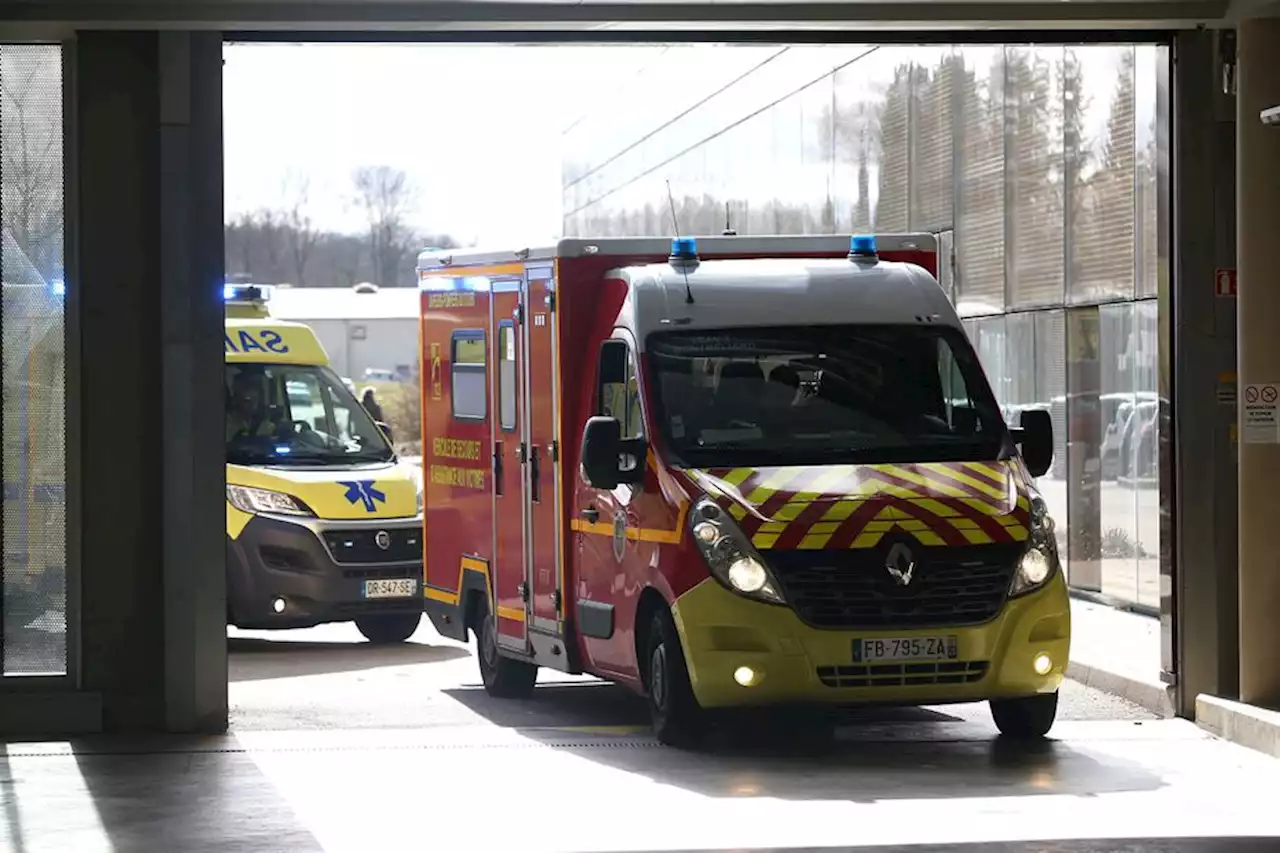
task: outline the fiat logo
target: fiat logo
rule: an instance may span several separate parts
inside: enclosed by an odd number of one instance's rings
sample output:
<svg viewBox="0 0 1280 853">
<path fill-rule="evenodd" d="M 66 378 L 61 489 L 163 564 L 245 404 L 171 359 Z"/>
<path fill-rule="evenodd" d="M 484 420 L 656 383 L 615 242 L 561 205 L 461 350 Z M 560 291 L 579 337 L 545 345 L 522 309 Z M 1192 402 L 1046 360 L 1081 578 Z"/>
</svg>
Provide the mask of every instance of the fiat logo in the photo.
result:
<svg viewBox="0 0 1280 853">
<path fill-rule="evenodd" d="M 391 546 L 392 542 L 390 534 L 384 530 L 380 530 L 375 534 L 374 541 L 378 548 L 384 551 L 388 550 Z"/>
</svg>

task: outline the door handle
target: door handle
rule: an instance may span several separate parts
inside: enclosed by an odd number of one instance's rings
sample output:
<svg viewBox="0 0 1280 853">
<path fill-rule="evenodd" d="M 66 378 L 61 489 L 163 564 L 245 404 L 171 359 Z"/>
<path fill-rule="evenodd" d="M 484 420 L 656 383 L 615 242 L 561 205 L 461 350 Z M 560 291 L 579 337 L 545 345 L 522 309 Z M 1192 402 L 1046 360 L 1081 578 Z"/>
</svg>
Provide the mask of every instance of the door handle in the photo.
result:
<svg viewBox="0 0 1280 853">
<path fill-rule="evenodd" d="M 530 483 L 531 487 L 530 496 L 533 503 L 540 503 L 540 476 L 539 447 L 537 444 L 533 444 L 530 449 Z"/>
<path fill-rule="evenodd" d="M 581 510 L 581 514 L 588 522 L 593 523 L 597 522 L 599 517 L 599 511 L 594 508 L 586 508 Z"/>
<path fill-rule="evenodd" d="M 502 496 L 503 492 L 503 442 L 497 441 L 494 443 L 493 462 L 494 492 L 496 496 Z"/>
</svg>

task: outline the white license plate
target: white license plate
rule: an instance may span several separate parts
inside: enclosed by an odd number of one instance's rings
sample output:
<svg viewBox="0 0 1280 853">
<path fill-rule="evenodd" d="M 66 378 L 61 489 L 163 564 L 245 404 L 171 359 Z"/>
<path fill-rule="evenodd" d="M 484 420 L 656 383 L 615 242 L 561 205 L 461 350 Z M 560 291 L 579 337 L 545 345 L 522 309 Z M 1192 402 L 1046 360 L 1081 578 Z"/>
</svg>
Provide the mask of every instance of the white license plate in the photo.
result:
<svg viewBox="0 0 1280 853">
<path fill-rule="evenodd" d="M 364 585 L 364 597 L 370 599 L 393 598 L 405 598 L 415 596 L 418 592 L 418 582 L 414 579 L 380 579 L 378 580 L 365 580 Z"/>
<path fill-rule="evenodd" d="M 958 646 L 957 637 L 953 636 L 942 636 L 899 638 L 877 638 L 857 639 L 853 641 L 853 659 L 855 663 L 956 660 L 958 656 Z"/>
</svg>

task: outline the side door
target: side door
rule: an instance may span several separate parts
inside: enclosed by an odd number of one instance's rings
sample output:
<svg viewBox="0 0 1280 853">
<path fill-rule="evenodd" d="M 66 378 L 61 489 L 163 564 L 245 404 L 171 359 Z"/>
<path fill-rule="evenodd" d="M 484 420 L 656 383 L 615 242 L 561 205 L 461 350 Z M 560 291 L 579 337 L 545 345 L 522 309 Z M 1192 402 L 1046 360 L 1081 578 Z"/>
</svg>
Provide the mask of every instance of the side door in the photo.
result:
<svg viewBox="0 0 1280 853">
<path fill-rule="evenodd" d="M 524 380 L 528 446 L 528 503 L 527 582 L 531 590 L 530 615 L 531 640 L 536 650 L 543 651 L 540 639 L 547 636 L 558 638 L 562 635 L 562 527 L 564 515 L 561 495 L 560 450 L 557 439 L 558 409 L 558 341 L 555 306 L 555 283 L 552 267 L 530 267 L 526 275 L 525 303 L 528 315 L 524 324 L 526 367 Z"/>
<path fill-rule="evenodd" d="M 521 280 L 501 280 L 493 282 L 490 320 L 491 360 L 496 366 L 492 405 L 495 416 L 491 421 L 493 465 L 493 557 L 489 569 L 499 645 L 523 653 L 528 651 L 525 585 L 527 541 L 527 445 L 525 436 L 524 369 L 525 359 L 521 320 L 523 297 Z"/>
<path fill-rule="evenodd" d="M 633 632 L 634 617 L 648 550 L 640 538 L 643 522 L 641 507 L 642 484 L 621 484 L 613 490 L 594 489 L 578 475 L 576 497 L 581 561 L 575 593 L 576 618 L 584 656 L 596 670 L 632 678 L 636 673 Z M 620 336 L 605 341 L 599 353 L 595 414 L 619 419 L 623 440 L 644 437 L 635 353 L 628 340 Z M 646 459 L 633 459 L 634 465 L 646 466 Z"/>
</svg>

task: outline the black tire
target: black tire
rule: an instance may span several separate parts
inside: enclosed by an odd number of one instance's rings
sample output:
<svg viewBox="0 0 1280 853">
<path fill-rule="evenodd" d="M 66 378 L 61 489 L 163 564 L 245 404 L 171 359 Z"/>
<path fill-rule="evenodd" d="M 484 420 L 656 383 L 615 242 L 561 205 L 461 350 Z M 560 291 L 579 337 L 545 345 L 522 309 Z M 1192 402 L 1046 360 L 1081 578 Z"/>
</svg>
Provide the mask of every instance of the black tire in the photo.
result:
<svg viewBox="0 0 1280 853">
<path fill-rule="evenodd" d="M 698 703 L 693 692 L 682 647 L 674 620 L 665 606 L 654 615 L 648 639 L 648 701 L 654 734 L 660 742 L 673 747 L 692 748 L 700 745 L 707 733 L 707 715 Z"/>
<path fill-rule="evenodd" d="M 356 627 L 366 639 L 375 644 L 392 644 L 404 642 L 415 633 L 420 624 L 422 613 L 405 613 L 360 617 L 355 620 Z"/>
<path fill-rule="evenodd" d="M 1058 703 L 1058 692 L 1015 699 L 993 700 L 989 702 L 993 719 L 1001 735 L 1009 738 L 1030 740 L 1043 738 L 1054 725 Z"/>
<path fill-rule="evenodd" d="M 536 684 L 538 667 L 529 663 L 502 656 L 497 646 L 495 622 L 491 614 L 486 614 L 481 624 L 477 637 L 477 655 L 482 682 L 488 695 L 498 698 L 515 699 L 530 696 Z"/>
</svg>

